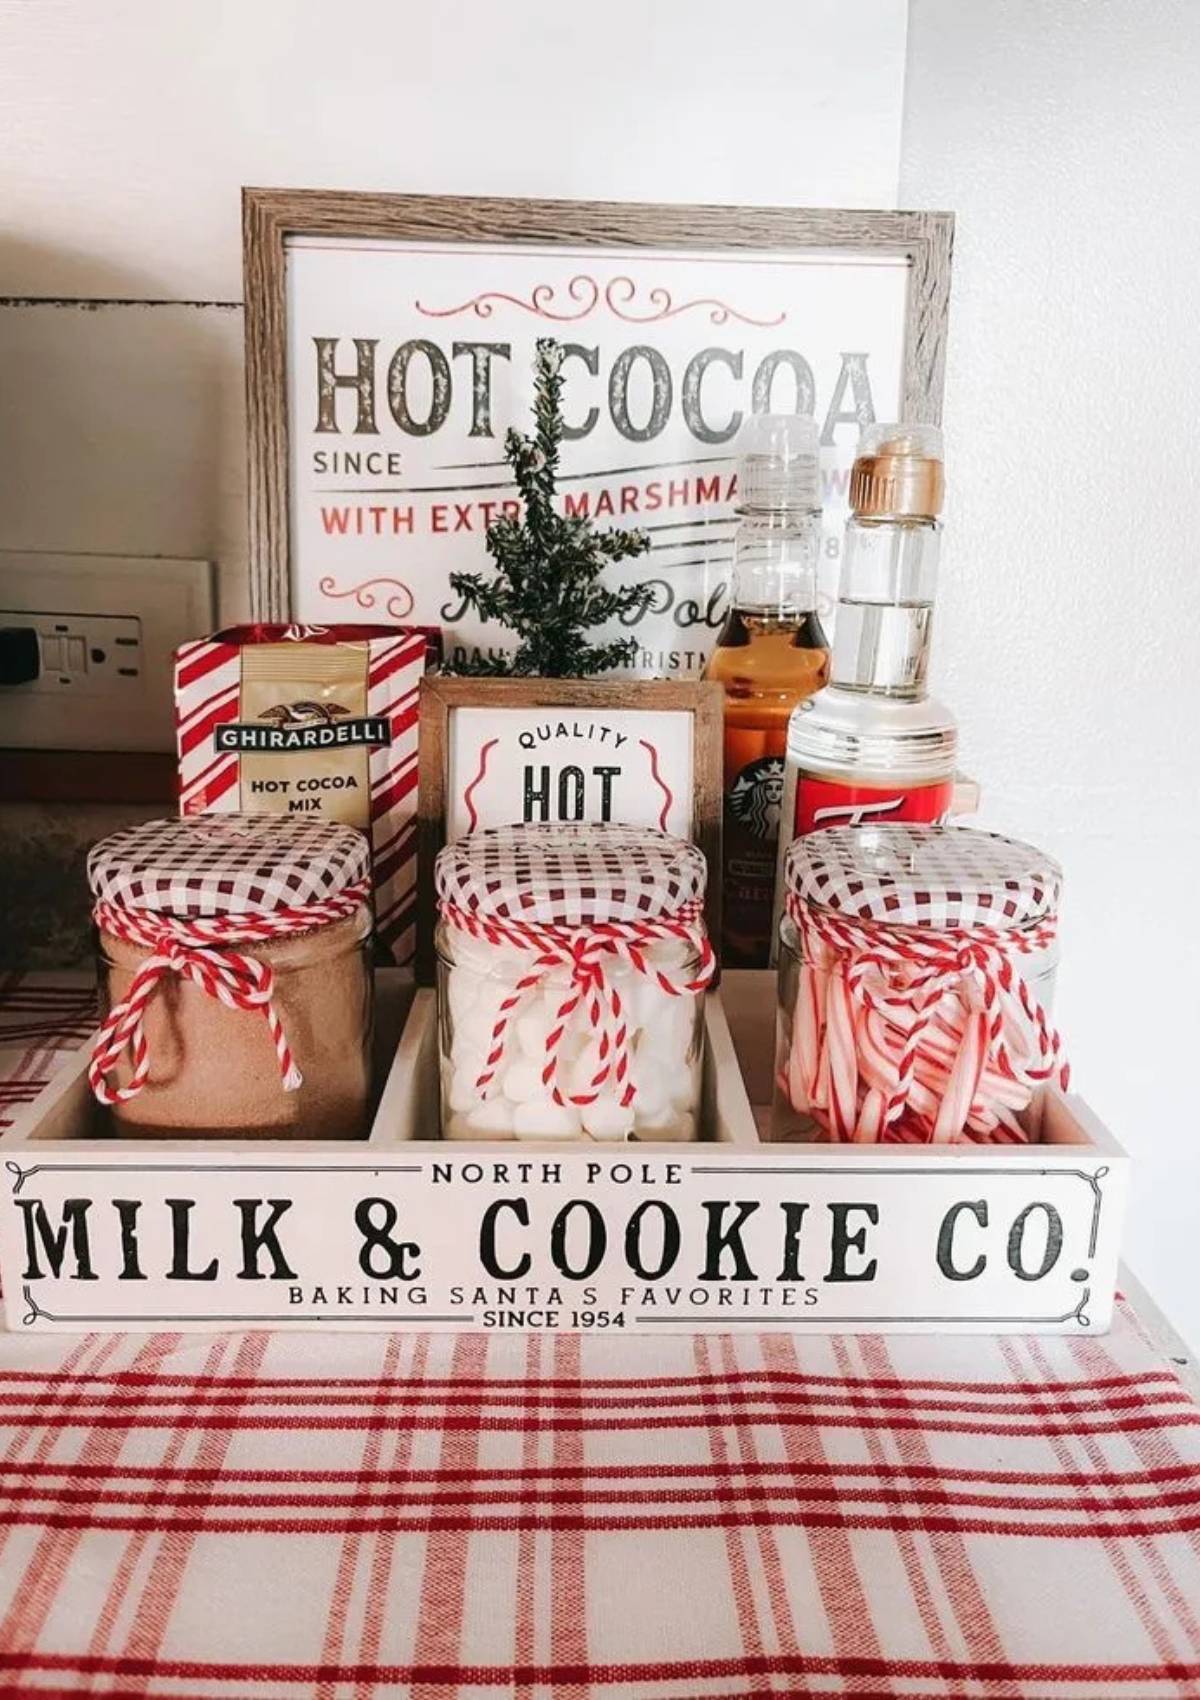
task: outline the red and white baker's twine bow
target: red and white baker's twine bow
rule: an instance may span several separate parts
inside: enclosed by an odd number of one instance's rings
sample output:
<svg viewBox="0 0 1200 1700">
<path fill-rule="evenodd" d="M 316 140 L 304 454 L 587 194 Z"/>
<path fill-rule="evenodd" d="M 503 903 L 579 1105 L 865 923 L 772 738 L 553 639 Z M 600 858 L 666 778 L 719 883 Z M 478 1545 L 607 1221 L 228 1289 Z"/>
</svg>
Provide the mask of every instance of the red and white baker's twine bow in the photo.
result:
<svg viewBox="0 0 1200 1700">
<path fill-rule="evenodd" d="M 150 1058 L 145 1032 L 145 1012 L 162 979 L 173 974 L 190 981 L 229 1008 L 260 1013 L 266 1021 L 276 1053 L 283 1089 L 293 1091 L 304 1082 L 274 1003 L 274 973 L 269 965 L 233 946 L 273 941 L 350 917 L 367 898 L 369 885 L 362 881 L 344 891 L 304 906 L 251 916 L 232 915 L 213 918 L 180 918 L 103 901 L 97 903 L 92 914 L 99 930 L 149 954 L 136 971 L 126 997 L 112 1008 L 97 1034 L 89 1069 L 89 1081 L 96 1098 L 106 1106 L 126 1102 L 141 1092 L 150 1077 Z M 127 1051 L 133 1069 L 126 1086 L 110 1086 L 108 1078 Z"/>
<path fill-rule="evenodd" d="M 1065 1090 L 1070 1076 L 1060 1036 L 1012 959 L 1044 952 L 1056 938 L 1056 920 L 1051 916 L 1027 928 L 902 929 L 872 920 L 850 920 L 817 910 L 789 894 L 788 911 L 800 930 L 802 958 L 789 1054 L 781 1084 L 794 1108 L 808 1111 L 835 1139 L 865 1141 L 1023 1140 L 1026 1136 L 1018 1118 L 1039 1083 L 1054 1079 Z"/>
<path fill-rule="evenodd" d="M 623 1107 L 633 1104 L 637 1087 L 630 1074 L 628 1024 L 623 1003 L 606 970 L 615 959 L 624 960 L 672 997 L 701 992 L 712 979 L 716 964 L 711 945 L 700 922 L 701 908 L 695 901 L 681 906 L 668 918 L 600 922 L 577 928 L 554 924 L 484 919 L 444 900 L 439 911 L 449 925 L 489 944 L 513 946 L 531 956 L 529 971 L 518 980 L 499 1006 L 484 1064 L 475 1084 L 484 1099 L 494 1087 L 505 1049 L 507 1030 L 518 1009 L 556 968 L 568 967 L 572 977 L 546 1039 L 542 1078 L 557 1105 L 594 1103 L 611 1077 Z M 572 1016 L 585 1000 L 588 1023 L 598 1034 L 598 1066 L 586 1090 L 565 1095 L 556 1083 L 561 1045 Z M 694 977 L 679 982 L 646 959 L 645 948 L 666 937 L 682 940 L 698 958 Z"/>
</svg>

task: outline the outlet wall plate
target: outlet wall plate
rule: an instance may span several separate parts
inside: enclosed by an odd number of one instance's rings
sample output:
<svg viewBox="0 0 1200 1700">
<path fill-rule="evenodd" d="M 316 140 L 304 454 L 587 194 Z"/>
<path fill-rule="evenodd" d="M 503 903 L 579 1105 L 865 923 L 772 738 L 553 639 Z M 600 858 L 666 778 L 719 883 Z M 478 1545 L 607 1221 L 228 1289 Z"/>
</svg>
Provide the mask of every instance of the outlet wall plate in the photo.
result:
<svg viewBox="0 0 1200 1700">
<path fill-rule="evenodd" d="M 174 748 L 172 656 L 179 644 L 210 632 L 215 624 L 213 563 L 182 559 L 0 551 L 0 619 L 5 624 L 31 624 L 38 630 L 43 660 L 42 676 L 28 684 L 0 687 L 0 746 L 23 749 L 169 751 Z"/>
</svg>

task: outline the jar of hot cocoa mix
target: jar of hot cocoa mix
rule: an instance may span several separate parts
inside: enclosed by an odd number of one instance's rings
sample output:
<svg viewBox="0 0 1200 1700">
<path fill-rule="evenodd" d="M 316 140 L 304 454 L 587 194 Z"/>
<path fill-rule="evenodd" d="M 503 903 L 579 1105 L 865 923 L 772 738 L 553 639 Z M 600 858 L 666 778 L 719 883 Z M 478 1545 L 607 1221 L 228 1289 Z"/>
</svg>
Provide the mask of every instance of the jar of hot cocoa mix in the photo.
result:
<svg viewBox="0 0 1200 1700">
<path fill-rule="evenodd" d="M 962 826 L 895 825 L 829 828 L 794 840 L 785 862 L 785 912 L 780 927 L 778 1033 L 771 1138 L 859 1142 L 1001 1142 L 1027 1139 L 1029 1106 L 1044 1083 L 1066 1087 L 1067 1069 L 1059 1035 L 1051 1024 L 1061 870 L 1052 858 L 1023 843 Z"/>
<path fill-rule="evenodd" d="M 443 1136 L 468 1139 L 688 1140 L 697 1137 L 700 1110 L 704 991 L 716 966 L 702 918 L 707 866 L 696 846 L 660 831 L 615 824 L 507 826 L 473 833 L 442 849 L 436 864 L 438 982 Z"/>
<path fill-rule="evenodd" d="M 364 834 L 340 824 L 288 817 L 211 815 L 150 822 L 116 833 L 93 847 L 87 862 L 98 940 L 102 1019 L 88 1077 L 122 1136 L 333 1139 L 365 1136 L 370 1113 L 373 986 L 370 956 L 369 846 Z"/>
</svg>

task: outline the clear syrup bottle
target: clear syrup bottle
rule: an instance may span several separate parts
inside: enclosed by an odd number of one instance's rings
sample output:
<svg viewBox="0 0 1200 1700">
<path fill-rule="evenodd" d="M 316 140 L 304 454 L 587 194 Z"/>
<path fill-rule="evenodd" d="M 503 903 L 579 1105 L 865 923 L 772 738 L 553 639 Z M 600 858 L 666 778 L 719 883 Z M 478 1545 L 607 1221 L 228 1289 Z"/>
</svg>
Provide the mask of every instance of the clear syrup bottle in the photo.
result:
<svg viewBox="0 0 1200 1700">
<path fill-rule="evenodd" d="M 731 608 L 704 675 L 725 687 L 722 958 L 726 968 L 766 967 L 770 959 L 773 905 L 788 723 L 795 707 L 826 683 L 829 649 L 816 611 L 817 577 L 821 538 L 818 430 L 812 418 L 762 414 L 749 417 L 738 438 L 738 525 L 734 538 Z"/>
<path fill-rule="evenodd" d="M 850 482 L 850 499 L 828 686 L 798 706 L 789 723 L 779 865 L 792 838 L 829 826 L 943 821 L 950 815 L 955 787 L 957 724 L 949 710 L 928 696 L 926 687 L 940 547 L 944 475 L 941 431 L 930 425 L 871 425 L 864 428 Z"/>
</svg>

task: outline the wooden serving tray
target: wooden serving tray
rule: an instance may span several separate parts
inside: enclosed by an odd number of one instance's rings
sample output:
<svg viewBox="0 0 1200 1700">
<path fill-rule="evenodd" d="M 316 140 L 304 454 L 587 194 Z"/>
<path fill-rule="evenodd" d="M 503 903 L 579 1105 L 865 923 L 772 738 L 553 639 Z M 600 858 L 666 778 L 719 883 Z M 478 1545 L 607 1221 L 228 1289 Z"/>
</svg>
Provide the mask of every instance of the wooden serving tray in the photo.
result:
<svg viewBox="0 0 1200 1700">
<path fill-rule="evenodd" d="M 1046 1332 L 1103 1331 L 1111 1317 L 1129 1159 L 1080 1099 L 1047 1089 L 1034 1104 L 1029 1145 L 920 1147 L 771 1144 L 763 1140 L 774 1037 L 774 975 L 730 972 L 706 998 L 703 1138 L 695 1143 L 442 1142 L 438 1137 L 436 995 L 387 970 L 379 980 L 379 1102 L 367 1141 L 140 1141 L 105 1137 L 86 1082 L 86 1046 L 0 1139 L 0 1267 L 10 1330 L 217 1330 L 244 1325 L 307 1329 L 723 1332 L 732 1330 Z"/>
</svg>

